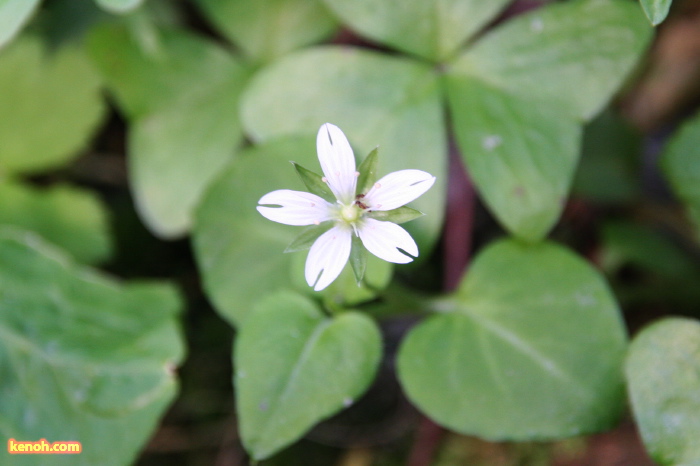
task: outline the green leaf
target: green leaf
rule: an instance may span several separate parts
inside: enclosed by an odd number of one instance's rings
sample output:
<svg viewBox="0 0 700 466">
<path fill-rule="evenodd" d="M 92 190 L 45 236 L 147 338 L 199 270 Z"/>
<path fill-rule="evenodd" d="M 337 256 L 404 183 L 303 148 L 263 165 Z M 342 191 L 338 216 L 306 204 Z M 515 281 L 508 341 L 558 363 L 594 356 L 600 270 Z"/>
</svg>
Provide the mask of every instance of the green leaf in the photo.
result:
<svg viewBox="0 0 700 466">
<path fill-rule="evenodd" d="M 180 301 L 173 287 L 160 284 L 121 284 L 89 269 L 79 267 L 29 232 L 1 229 L 0 234 L 0 400 L 0 435 L 4 438 L 62 440 L 80 441 L 83 446 L 83 453 L 64 458 L 68 465 L 130 465 L 144 445 L 177 392 L 176 368 L 183 358 L 184 349 L 177 318 Z M 25 455 L 26 464 L 42 465 L 48 462 L 43 455 Z"/>
<path fill-rule="evenodd" d="M 9 42 L 21 29 L 33 14 L 41 0 L 0 0 L 0 49 Z"/>
<path fill-rule="evenodd" d="M 56 245 L 66 250 L 80 262 L 93 263 L 103 261 L 110 255 L 112 248 L 106 208 L 92 192 L 68 186 L 58 186 L 45 189 L 40 189 L 10 181 L 3 181 L 0 185 L 0 225 L 12 225 L 34 231 Z"/>
<path fill-rule="evenodd" d="M 121 110 L 132 120 L 155 111 L 174 106 L 178 100 L 195 101 L 198 96 L 210 93 L 212 88 L 223 85 L 231 76 L 232 69 L 239 67 L 225 49 L 208 40 L 181 30 L 162 30 L 142 21 L 134 24 L 110 23 L 94 29 L 88 38 L 88 49 L 92 60 L 102 75 L 110 92 L 114 94 Z"/>
<path fill-rule="evenodd" d="M 95 0 L 98 5 L 104 9 L 112 13 L 118 13 L 120 14 L 128 12 L 135 9 L 141 5 L 144 0 Z"/>
<path fill-rule="evenodd" d="M 315 135 L 322 124 L 330 121 L 342 129 L 357 153 L 363 154 L 378 146 L 383 149 L 378 171 L 382 175 L 402 169 L 420 169 L 437 176 L 436 186 L 415 201 L 415 207 L 429 215 L 419 221 L 411 223 L 408 229 L 421 249 L 421 257 L 427 257 L 440 232 L 445 198 L 447 147 L 438 80 L 434 69 L 425 64 L 347 47 L 323 47 L 295 53 L 283 58 L 260 71 L 253 79 L 243 95 L 241 115 L 246 131 L 254 141 L 263 141 L 285 135 Z"/>
<path fill-rule="evenodd" d="M 686 466 L 700 464 L 700 445 L 697 440 L 700 436 L 700 420 L 697 415 L 700 409 L 700 322 L 684 318 L 666 318 L 646 328 L 636 336 L 630 347 L 625 369 L 633 411 L 645 446 L 659 465 Z"/>
<path fill-rule="evenodd" d="M 376 181 L 378 176 L 377 170 L 378 164 L 378 147 L 375 147 L 363 161 L 358 168 L 359 176 L 357 182 L 357 188 L 356 192 L 359 194 L 365 194 L 369 191 Z"/>
<path fill-rule="evenodd" d="M 243 136 L 238 116 L 238 101 L 240 93 L 248 77 L 248 71 L 217 45 L 179 30 L 152 30 L 154 44 L 141 43 L 122 26 L 111 25 L 97 31 L 92 38 L 92 50 L 113 90 L 132 121 L 128 144 L 131 185 L 139 213 L 151 231 L 159 237 L 169 239 L 185 236 L 191 226 L 191 214 L 205 188 L 232 158 Z"/>
<path fill-rule="evenodd" d="M 349 260 L 358 286 L 361 286 L 362 282 L 367 266 L 368 252 L 357 235 L 352 234 L 352 245 Z"/>
<path fill-rule="evenodd" d="M 335 203 L 336 199 L 334 195 L 327 184 L 323 181 L 321 176 L 309 170 L 294 162 L 292 163 L 296 171 L 310 192 L 319 196 L 331 203 Z"/>
<path fill-rule="evenodd" d="M 288 163 L 291 154 L 302 163 L 309 165 L 316 160 L 315 138 L 301 139 L 297 138 L 273 142 L 243 151 L 210 187 L 196 211 L 196 217 L 193 235 L 195 252 L 207 293 L 219 312 L 234 325 L 242 321 L 252 305 L 259 297 L 279 288 L 289 288 L 292 281 L 291 265 L 295 256 L 304 254 L 283 254 L 291 240 L 302 231 L 298 228 L 270 221 L 257 212 L 255 207 L 262 196 L 276 189 L 294 189 L 302 184 Z M 299 272 L 304 287 L 309 288 L 303 280 L 303 267 Z"/>
<path fill-rule="evenodd" d="M 645 14 L 653 26 L 657 26 L 665 20 L 668 14 L 672 1 L 673 0 L 639 0 Z"/>
<path fill-rule="evenodd" d="M 676 195 L 686 206 L 690 216 L 695 222 L 696 226 L 700 228 L 700 163 L 697 162 L 700 158 L 700 114 L 696 114 L 693 118 L 686 122 L 672 138 L 665 149 L 661 159 L 661 167 Z"/>
<path fill-rule="evenodd" d="M 501 223 L 515 235 L 529 241 L 536 241 L 544 238 L 560 216 L 576 167 L 581 130 L 577 122 L 547 106 L 507 95 L 474 79 L 450 76 L 447 81 L 448 96 L 457 140 L 471 176 L 488 206 Z"/>
<path fill-rule="evenodd" d="M 430 60 L 439 61 L 449 57 L 470 37 L 497 15 L 500 10 L 508 4 L 510 0 L 452 0 L 430 1 L 382 0 L 357 0 L 350 2 L 343 0 L 325 0 L 326 4 L 349 26 L 370 38 L 401 50 Z"/>
<path fill-rule="evenodd" d="M 0 171 L 30 173 L 56 168 L 73 159 L 88 142 L 104 116 L 104 106 L 98 77 L 81 50 L 73 44 L 49 52 L 38 38 L 24 36 L 0 52 L 0 142 Z"/>
<path fill-rule="evenodd" d="M 247 451 L 257 460 L 266 458 L 298 439 L 316 423 L 349 406 L 365 391 L 374 378 L 381 358 L 381 336 L 375 323 L 363 314 L 349 311 L 333 318 L 324 317 L 311 301 L 293 293 L 279 293 L 260 302 L 241 328 L 235 344 L 234 358 L 237 411 L 240 417 L 241 439 Z"/>
<path fill-rule="evenodd" d="M 476 258 L 456 294 L 441 303 L 442 314 L 431 317 L 414 328 L 404 340 L 398 355 L 398 374 L 409 398 L 434 421 L 458 432 L 496 440 L 526 440 L 560 438 L 608 429 L 615 424 L 624 407 L 624 391 L 622 381 L 622 365 L 626 343 L 626 334 L 617 305 L 603 278 L 594 268 L 562 247 L 547 242 L 530 246 L 506 239 L 490 246 Z"/>
<path fill-rule="evenodd" d="M 300 251 L 307 250 L 311 247 L 318 237 L 330 229 L 334 225 L 333 222 L 325 222 L 319 225 L 312 225 L 303 230 L 301 234 L 283 251 L 286 253 L 296 252 Z"/>
<path fill-rule="evenodd" d="M 196 2 L 212 23 L 227 37 L 242 48 L 246 55 L 254 60 L 264 62 L 283 55 L 293 50 L 319 41 L 331 35 L 336 28 L 336 23 L 319 0 L 197 0 Z"/>
<path fill-rule="evenodd" d="M 369 217 L 382 221 L 387 221 L 398 224 L 404 223 L 421 217 L 425 214 L 417 210 L 404 206 L 388 211 L 373 211 L 368 214 Z"/>
<path fill-rule="evenodd" d="M 588 120 L 598 113 L 620 86 L 640 59 L 652 36 L 652 30 L 637 7 L 630 2 L 622 0 L 576 0 L 563 3 L 554 3 L 520 16 L 487 34 L 455 62 L 449 74 L 474 77 L 505 93 L 558 107 L 575 117 Z"/>
</svg>

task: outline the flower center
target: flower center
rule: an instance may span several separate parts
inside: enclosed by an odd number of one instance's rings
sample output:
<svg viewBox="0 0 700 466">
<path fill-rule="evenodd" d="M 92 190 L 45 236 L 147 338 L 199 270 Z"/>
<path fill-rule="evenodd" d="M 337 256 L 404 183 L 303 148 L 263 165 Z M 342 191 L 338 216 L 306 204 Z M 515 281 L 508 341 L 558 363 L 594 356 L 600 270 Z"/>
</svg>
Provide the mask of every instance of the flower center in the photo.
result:
<svg viewBox="0 0 700 466">
<path fill-rule="evenodd" d="M 347 206 L 342 206 L 340 211 L 340 215 L 343 220 L 348 223 L 351 224 L 355 222 L 359 219 L 362 214 L 361 209 L 356 206 L 356 205 L 352 204 Z"/>
</svg>

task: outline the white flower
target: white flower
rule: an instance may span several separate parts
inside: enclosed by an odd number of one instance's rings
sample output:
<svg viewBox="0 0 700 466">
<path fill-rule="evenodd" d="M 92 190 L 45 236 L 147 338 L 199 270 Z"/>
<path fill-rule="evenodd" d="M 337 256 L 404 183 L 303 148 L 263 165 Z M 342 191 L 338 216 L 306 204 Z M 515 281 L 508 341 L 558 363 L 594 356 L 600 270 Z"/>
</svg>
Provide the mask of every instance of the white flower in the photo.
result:
<svg viewBox="0 0 700 466">
<path fill-rule="evenodd" d="M 329 122 L 320 127 L 317 137 L 317 153 L 324 175 L 323 182 L 327 183 L 337 201 L 333 204 L 314 194 L 289 190 L 277 190 L 264 195 L 259 201 L 258 212 L 272 221 L 290 225 L 318 225 L 324 222 L 334 222 L 333 227 L 318 237 L 311 247 L 306 261 L 305 276 L 307 283 L 317 291 L 324 289 L 338 277 L 349 258 L 353 233 L 358 236 L 367 250 L 381 259 L 395 263 L 410 263 L 413 258 L 401 252 L 399 248 L 413 256 L 418 257 L 417 245 L 406 230 L 394 223 L 372 218 L 372 212 L 393 210 L 413 201 L 427 191 L 435 183 L 435 177 L 426 172 L 418 170 L 403 170 L 391 173 L 378 180 L 367 193 L 356 193 L 358 173 L 350 144 L 341 130 Z"/>
</svg>

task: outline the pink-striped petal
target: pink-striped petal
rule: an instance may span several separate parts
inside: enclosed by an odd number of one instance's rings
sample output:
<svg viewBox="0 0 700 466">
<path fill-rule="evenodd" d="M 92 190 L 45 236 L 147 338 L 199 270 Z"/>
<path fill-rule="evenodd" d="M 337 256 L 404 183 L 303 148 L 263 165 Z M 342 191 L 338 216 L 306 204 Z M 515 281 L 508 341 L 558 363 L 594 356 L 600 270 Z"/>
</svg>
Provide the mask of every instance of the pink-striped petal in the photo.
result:
<svg viewBox="0 0 700 466">
<path fill-rule="evenodd" d="M 410 170 L 402 170 L 390 173 L 377 181 L 363 199 L 363 203 L 370 209 L 383 211 L 390 210 L 403 206 L 419 197 L 427 191 L 434 183 L 436 178 L 428 173 L 420 170 L 408 169 Z"/>
<path fill-rule="evenodd" d="M 396 263 L 409 263 L 414 259 L 400 252 L 397 248 L 400 248 L 415 257 L 419 254 L 417 245 L 408 232 L 401 227 L 393 223 L 380 221 L 370 218 L 366 218 L 358 230 L 359 236 L 364 246 L 374 255 L 386 261 Z"/>
<path fill-rule="evenodd" d="M 314 286 L 314 291 L 319 291 L 325 288 L 337 278 L 343 269 L 349 258 L 351 247 L 351 238 L 352 230 L 336 226 L 320 236 L 315 242 L 310 249 L 306 262 L 305 269 L 305 277 L 309 286 Z"/>
<path fill-rule="evenodd" d="M 332 191 L 338 200 L 347 205 L 354 201 L 356 185 L 356 166 L 353 151 L 343 132 L 335 125 L 326 122 L 319 130 L 317 137 L 317 150 L 319 161 L 326 179 Z"/>
<path fill-rule="evenodd" d="M 263 216 L 270 220 L 283 224 L 299 226 L 317 224 L 330 219 L 330 211 L 331 205 L 322 198 L 313 194 L 304 192 L 289 190 L 277 190 L 264 195 L 257 203 L 262 204 L 256 208 Z M 275 205 L 280 207 L 266 207 Z"/>
</svg>

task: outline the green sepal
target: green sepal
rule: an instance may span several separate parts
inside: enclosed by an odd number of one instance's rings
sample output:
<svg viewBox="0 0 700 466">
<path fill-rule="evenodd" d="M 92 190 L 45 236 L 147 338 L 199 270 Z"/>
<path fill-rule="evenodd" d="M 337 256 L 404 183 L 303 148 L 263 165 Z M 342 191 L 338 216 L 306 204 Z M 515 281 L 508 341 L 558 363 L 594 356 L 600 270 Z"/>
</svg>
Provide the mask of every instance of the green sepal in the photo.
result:
<svg viewBox="0 0 700 466">
<path fill-rule="evenodd" d="M 333 226 L 333 222 L 324 222 L 318 225 L 312 225 L 303 230 L 301 234 L 294 239 L 284 251 L 284 253 L 288 253 L 306 250 L 310 248 L 317 238 L 327 231 Z"/>
<path fill-rule="evenodd" d="M 387 211 L 372 211 L 367 214 L 368 217 L 381 221 L 388 221 L 397 224 L 405 223 L 425 215 L 424 213 L 406 206 L 404 206 Z"/>
<path fill-rule="evenodd" d="M 353 234 L 352 237 L 352 243 L 349 261 L 353 270 L 358 287 L 360 286 L 367 266 L 367 256 L 368 252 L 362 243 L 362 242 L 358 236 Z"/>
<path fill-rule="evenodd" d="M 358 169 L 359 175 L 357 182 L 357 194 L 366 194 L 376 181 L 377 176 L 378 156 L 378 146 L 372 150 L 360 165 Z"/>
<path fill-rule="evenodd" d="M 335 204 L 336 200 L 334 195 L 327 184 L 323 181 L 321 176 L 309 170 L 294 162 L 291 162 L 303 182 L 310 192 L 321 197 L 327 201 Z"/>
</svg>

